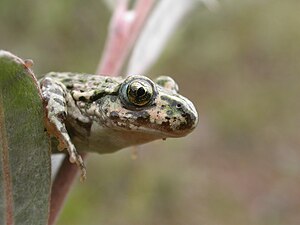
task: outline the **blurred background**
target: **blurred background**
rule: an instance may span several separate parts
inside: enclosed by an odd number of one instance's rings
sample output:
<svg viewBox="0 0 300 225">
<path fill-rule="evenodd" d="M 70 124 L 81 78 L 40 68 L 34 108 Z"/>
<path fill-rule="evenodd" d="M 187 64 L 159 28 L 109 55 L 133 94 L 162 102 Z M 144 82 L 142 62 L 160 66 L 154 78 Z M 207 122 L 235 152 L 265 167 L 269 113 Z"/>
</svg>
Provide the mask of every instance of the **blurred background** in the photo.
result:
<svg viewBox="0 0 300 225">
<path fill-rule="evenodd" d="M 300 224 L 300 121 L 299 117 L 300 105 L 300 62 L 300 1 L 290 0 L 246 0 L 242 1 L 226 0 L 220 2 L 219 10 L 213 12 L 204 7 L 200 7 L 191 12 L 169 42 L 161 57 L 148 73 L 151 78 L 163 74 L 172 75 L 179 84 L 181 93 L 191 99 L 195 104 L 200 115 L 200 122 L 196 130 L 185 138 L 159 141 L 139 147 L 138 159 L 132 161 L 130 148 L 110 155 L 91 154 L 88 159 L 88 179 L 84 184 L 76 183 L 70 194 L 58 224 L 153 225 L 151 224 L 226 225 L 242 224 L 258 225 Z M 34 71 L 38 76 L 51 71 L 68 71 L 94 73 L 103 49 L 111 12 L 102 1 L 96 0 L 83 1 L 77 0 L 28 1 L 0 0 L 0 48 L 7 50 L 23 58 L 34 59 Z"/>
</svg>

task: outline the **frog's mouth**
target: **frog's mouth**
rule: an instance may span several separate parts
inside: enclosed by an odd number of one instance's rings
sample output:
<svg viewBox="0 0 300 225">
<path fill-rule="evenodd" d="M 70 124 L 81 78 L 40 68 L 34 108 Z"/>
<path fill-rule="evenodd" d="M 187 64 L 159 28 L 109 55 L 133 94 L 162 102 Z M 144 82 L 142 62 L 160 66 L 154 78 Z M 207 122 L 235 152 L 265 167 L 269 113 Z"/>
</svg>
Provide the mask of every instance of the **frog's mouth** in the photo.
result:
<svg viewBox="0 0 300 225">
<path fill-rule="evenodd" d="M 146 126 L 141 126 L 135 131 L 151 136 L 155 136 L 159 138 L 176 138 L 183 137 L 187 135 L 192 132 L 195 128 L 197 123 L 192 122 L 180 124 L 179 126 L 174 129 L 170 123 L 169 121 L 165 122 L 161 123 L 163 124 L 149 124 Z"/>
<path fill-rule="evenodd" d="M 130 132 L 140 136 L 150 136 L 156 139 L 172 137 L 172 138 L 181 137 L 185 136 L 194 130 L 198 122 L 198 116 L 196 111 L 189 111 L 181 114 L 181 119 L 175 119 L 171 118 L 155 120 L 156 119 L 150 119 L 153 117 L 147 112 L 140 112 L 136 114 L 132 112 L 128 112 L 128 118 L 122 118 L 122 120 L 119 116 L 115 115 L 110 117 L 112 123 L 110 124 L 111 128 L 115 130 L 119 130 L 125 133 Z"/>
</svg>

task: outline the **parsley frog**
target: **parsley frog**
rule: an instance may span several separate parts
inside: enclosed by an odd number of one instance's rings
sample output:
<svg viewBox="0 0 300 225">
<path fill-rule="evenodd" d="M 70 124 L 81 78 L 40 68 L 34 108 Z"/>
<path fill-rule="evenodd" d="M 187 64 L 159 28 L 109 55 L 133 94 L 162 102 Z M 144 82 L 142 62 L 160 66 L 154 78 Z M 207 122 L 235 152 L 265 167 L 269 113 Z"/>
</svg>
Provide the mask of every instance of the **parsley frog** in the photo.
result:
<svg viewBox="0 0 300 225">
<path fill-rule="evenodd" d="M 158 139 L 165 139 L 169 137 L 181 137 L 186 135 L 194 129 L 198 121 L 198 116 L 194 106 L 188 99 L 178 94 L 178 86 L 172 78 L 165 76 L 158 77 L 155 82 L 144 76 L 136 75 L 125 78 L 117 77 L 107 77 L 98 75 L 51 72 L 39 81 L 46 110 L 46 126 L 48 133 L 59 140 L 58 150 L 68 149 L 69 157 L 70 162 L 75 163 L 81 168 L 81 178 L 85 180 L 86 172 L 85 167 L 82 159 L 77 151 L 91 151 L 101 153 L 107 153 L 116 151 L 125 147 L 142 144 Z"/>
</svg>

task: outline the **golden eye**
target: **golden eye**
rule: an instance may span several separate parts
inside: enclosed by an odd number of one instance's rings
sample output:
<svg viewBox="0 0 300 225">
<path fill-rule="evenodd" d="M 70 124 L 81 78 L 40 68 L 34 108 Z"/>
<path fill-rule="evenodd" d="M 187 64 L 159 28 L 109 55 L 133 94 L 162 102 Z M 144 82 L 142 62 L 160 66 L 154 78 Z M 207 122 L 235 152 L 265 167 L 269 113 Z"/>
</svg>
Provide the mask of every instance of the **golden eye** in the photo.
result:
<svg viewBox="0 0 300 225">
<path fill-rule="evenodd" d="M 148 78 L 144 76 L 138 75 L 134 75 L 126 78 L 121 85 L 119 89 L 119 97 L 121 101 L 123 107 L 128 109 L 131 110 L 141 110 L 146 106 L 151 106 L 154 101 L 156 98 L 157 94 L 157 90 L 155 85 L 153 81 L 152 81 Z"/>
<path fill-rule="evenodd" d="M 152 85 L 148 82 L 144 80 L 134 80 L 128 85 L 127 90 L 127 95 L 129 102 L 137 106 L 143 106 L 148 104 L 152 98 L 153 94 L 153 89 Z"/>
</svg>

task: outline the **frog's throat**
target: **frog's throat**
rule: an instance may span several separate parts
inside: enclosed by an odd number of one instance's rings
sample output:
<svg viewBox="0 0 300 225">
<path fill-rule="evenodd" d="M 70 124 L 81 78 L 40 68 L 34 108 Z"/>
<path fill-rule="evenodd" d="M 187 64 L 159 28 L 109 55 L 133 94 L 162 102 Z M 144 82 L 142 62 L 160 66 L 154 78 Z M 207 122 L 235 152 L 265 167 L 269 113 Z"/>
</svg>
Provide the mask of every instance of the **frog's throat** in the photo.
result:
<svg viewBox="0 0 300 225">
<path fill-rule="evenodd" d="M 87 151 L 101 153 L 101 154 L 106 153 L 111 153 L 130 146 L 138 145 L 147 143 L 156 140 L 166 138 L 165 136 L 162 136 L 156 132 L 150 133 L 152 132 L 142 132 L 132 131 L 128 132 L 120 130 L 95 127 L 91 129 L 91 135 L 84 140 L 74 136 L 73 141 L 79 150 L 80 151 Z"/>
</svg>

